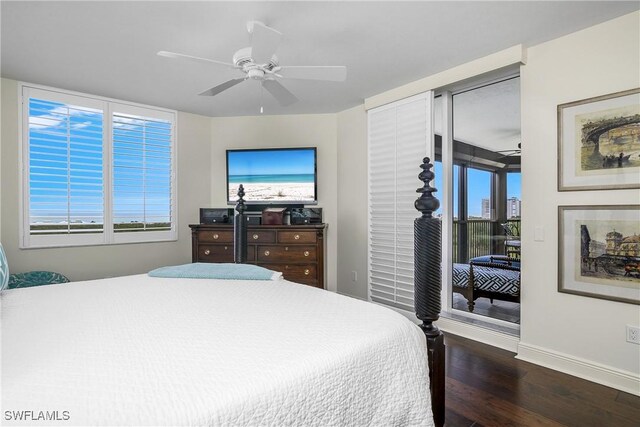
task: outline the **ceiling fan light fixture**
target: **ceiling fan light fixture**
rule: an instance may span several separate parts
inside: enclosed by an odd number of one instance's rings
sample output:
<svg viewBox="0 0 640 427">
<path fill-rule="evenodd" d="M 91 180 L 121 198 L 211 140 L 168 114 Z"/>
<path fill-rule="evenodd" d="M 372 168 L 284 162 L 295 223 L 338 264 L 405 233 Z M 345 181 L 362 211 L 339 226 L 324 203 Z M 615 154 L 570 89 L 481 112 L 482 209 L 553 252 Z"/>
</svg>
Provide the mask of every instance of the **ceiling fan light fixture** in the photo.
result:
<svg viewBox="0 0 640 427">
<path fill-rule="evenodd" d="M 258 68 L 254 68 L 247 71 L 247 77 L 251 79 L 258 80 L 264 80 L 265 74 L 265 73 L 262 69 Z"/>
<path fill-rule="evenodd" d="M 232 61 L 236 67 L 243 68 L 247 66 L 252 65 L 258 66 L 253 59 L 252 54 L 252 47 L 246 47 L 241 49 L 234 53 Z M 270 70 L 276 68 L 278 65 L 278 59 L 274 53 L 271 58 L 269 62 L 260 66 L 266 69 Z"/>
</svg>

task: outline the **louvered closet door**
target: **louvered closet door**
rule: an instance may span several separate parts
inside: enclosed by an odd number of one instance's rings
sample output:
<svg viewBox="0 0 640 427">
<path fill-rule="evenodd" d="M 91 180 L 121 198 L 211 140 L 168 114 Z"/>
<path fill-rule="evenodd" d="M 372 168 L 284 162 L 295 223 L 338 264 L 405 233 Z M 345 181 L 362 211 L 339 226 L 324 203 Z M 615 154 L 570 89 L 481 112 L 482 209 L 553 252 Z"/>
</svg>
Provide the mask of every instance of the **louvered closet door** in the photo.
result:
<svg viewBox="0 0 640 427">
<path fill-rule="evenodd" d="M 418 196 L 416 190 L 421 184 L 417 177 L 420 171 L 419 166 L 423 157 L 432 152 L 431 111 L 431 92 L 423 94 L 368 111 L 369 163 L 369 294 L 370 300 L 410 311 L 414 311 L 413 302 L 414 255 L 413 244 L 413 223 L 418 214 L 414 207 L 414 203 Z"/>
</svg>

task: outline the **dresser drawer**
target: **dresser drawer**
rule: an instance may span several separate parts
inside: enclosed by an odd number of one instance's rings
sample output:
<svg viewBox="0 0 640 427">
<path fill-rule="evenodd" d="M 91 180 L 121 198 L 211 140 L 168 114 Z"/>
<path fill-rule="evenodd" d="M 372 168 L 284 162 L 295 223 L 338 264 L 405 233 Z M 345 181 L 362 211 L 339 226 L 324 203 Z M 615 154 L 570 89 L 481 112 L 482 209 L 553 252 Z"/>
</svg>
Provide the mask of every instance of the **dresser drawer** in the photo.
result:
<svg viewBox="0 0 640 427">
<path fill-rule="evenodd" d="M 297 245 L 285 246 L 281 245 L 277 246 L 273 245 L 274 246 L 257 246 L 257 260 L 262 263 L 277 262 L 293 262 L 297 263 L 314 262 L 316 261 L 316 250 L 315 246 L 307 246 Z"/>
<path fill-rule="evenodd" d="M 233 230 L 202 230 L 198 232 L 198 242 L 224 243 L 228 243 L 233 244 Z"/>
<path fill-rule="evenodd" d="M 312 231 L 280 231 L 278 234 L 278 243 L 316 243 L 316 232 Z"/>
<path fill-rule="evenodd" d="M 229 245 L 199 245 L 198 250 L 198 262 L 207 262 L 230 263 L 234 263 L 234 248 L 233 243 Z M 255 247 L 247 247 L 247 261 L 255 261 Z"/>
<path fill-rule="evenodd" d="M 314 285 L 317 284 L 317 271 L 315 265 L 285 265 L 285 270 L 283 273 L 285 279 L 291 281 L 301 283 L 310 284 Z"/>
<path fill-rule="evenodd" d="M 265 264 L 261 263 L 259 265 L 270 270 L 282 272 L 285 279 L 293 282 L 307 284 L 307 285 L 316 286 L 318 285 L 317 274 L 317 267 L 313 264 L 306 265 L 286 264 Z"/>
<path fill-rule="evenodd" d="M 247 240 L 248 244 L 257 243 L 276 243 L 276 232 L 271 230 L 249 230 L 247 234 Z"/>
<path fill-rule="evenodd" d="M 215 262 L 230 263 L 234 261 L 233 245 L 199 245 L 198 252 L 198 262 Z"/>
</svg>

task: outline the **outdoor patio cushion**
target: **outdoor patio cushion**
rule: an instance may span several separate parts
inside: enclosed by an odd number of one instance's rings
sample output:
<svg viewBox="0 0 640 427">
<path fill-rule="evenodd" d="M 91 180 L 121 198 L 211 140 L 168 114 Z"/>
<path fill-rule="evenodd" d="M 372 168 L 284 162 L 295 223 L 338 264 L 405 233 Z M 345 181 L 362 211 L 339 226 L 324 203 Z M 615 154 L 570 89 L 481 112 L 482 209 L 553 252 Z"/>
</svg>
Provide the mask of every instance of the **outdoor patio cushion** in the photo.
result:
<svg viewBox="0 0 640 427">
<path fill-rule="evenodd" d="M 520 281 L 520 272 L 498 268 L 479 266 L 473 266 L 474 278 L 474 288 L 482 290 L 512 295 L 519 295 Z M 453 285 L 462 288 L 466 288 L 469 282 L 470 264 L 459 264 L 455 263 L 453 267 Z"/>
<path fill-rule="evenodd" d="M 31 271 L 31 272 L 11 274 L 9 278 L 8 289 L 29 287 L 53 284 L 67 283 L 70 279 L 59 273 L 44 271 Z"/>
<path fill-rule="evenodd" d="M 503 255 L 494 256 L 492 255 L 483 255 L 485 256 L 480 256 L 472 258 L 469 262 L 492 263 L 509 265 L 520 269 L 520 261 L 516 260 L 508 259 Z"/>
</svg>

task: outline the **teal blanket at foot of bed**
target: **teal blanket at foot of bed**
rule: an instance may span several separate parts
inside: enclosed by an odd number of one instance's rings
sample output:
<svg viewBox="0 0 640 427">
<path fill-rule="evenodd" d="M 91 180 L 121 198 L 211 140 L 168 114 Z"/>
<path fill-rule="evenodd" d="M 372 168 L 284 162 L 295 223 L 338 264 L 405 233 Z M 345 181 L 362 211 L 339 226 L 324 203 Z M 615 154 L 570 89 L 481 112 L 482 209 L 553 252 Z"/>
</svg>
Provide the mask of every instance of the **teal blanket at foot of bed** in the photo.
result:
<svg viewBox="0 0 640 427">
<path fill-rule="evenodd" d="M 259 266 L 248 264 L 218 263 L 191 263 L 182 265 L 164 267 L 153 270 L 147 274 L 152 277 L 173 278 L 217 279 L 230 280 L 278 280 L 282 278 L 282 273 L 273 271 Z"/>
</svg>

